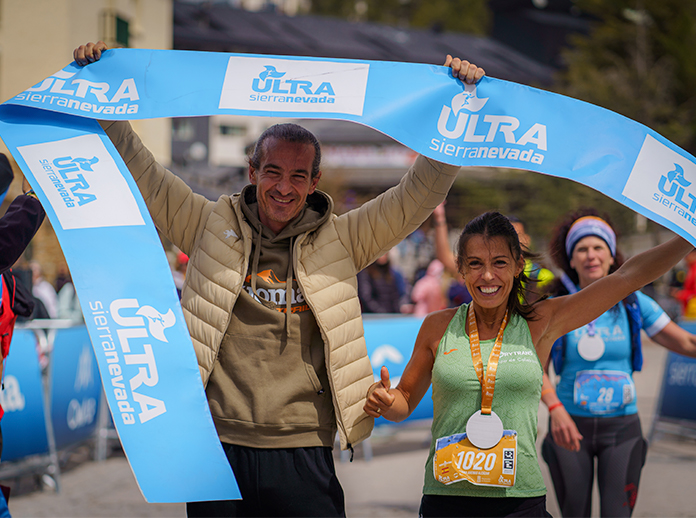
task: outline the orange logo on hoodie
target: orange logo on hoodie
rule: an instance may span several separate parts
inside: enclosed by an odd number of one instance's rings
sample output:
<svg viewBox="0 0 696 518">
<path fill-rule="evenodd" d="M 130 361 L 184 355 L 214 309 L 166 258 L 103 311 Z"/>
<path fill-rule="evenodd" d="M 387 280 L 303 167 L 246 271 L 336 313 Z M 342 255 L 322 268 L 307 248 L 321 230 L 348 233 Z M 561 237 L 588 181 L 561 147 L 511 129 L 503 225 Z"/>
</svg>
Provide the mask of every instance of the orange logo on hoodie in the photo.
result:
<svg viewBox="0 0 696 518">
<path fill-rule="evenodd" d="M 257 278 L 269 285 L 282 285 L 278 288 L 270 288 L 260 289 L 258 296 L 276 305 L 276 310 L 280 312 L 286 312 L 286 292 L 285 287 L 286 281 L 280 280 L 273 270 L 269 269 L 257 273 Z M 303 295 L 299 289 L 291 288 L 290 293 L 292 304 L 291 313 L 309 311 L 309 307 L 305 302 Z M 245 278 L 246 290 L 256 300 L 256 296 L 251 289 L 251 273 Z"/>
<path fill-rule="evenodd" d="M 270 269 L 257 273 L 257 277 L 269 284 L 283 284 L 286 282 L 280 280 L 274 272 Z M 246 284 L 251 282 L 251 274 L 249 274 L 245 280 Z"/>
</svg>

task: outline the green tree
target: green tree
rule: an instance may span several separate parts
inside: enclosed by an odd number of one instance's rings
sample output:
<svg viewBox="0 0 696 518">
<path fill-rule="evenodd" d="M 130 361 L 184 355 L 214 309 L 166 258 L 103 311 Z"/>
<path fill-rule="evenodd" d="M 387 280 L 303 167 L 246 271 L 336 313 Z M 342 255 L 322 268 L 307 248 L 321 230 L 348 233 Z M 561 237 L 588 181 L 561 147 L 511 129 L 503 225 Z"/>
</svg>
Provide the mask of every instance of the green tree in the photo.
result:
<svg viewBox="0 0 696 518">
<path fill-rule="evenodd" d="M 560 75 L 557 90 L 563 93 L 608 108 L 646 125 L 692 153 L 696 151 L 696 63 L 691 53 L 696 46 L 696 2 L 677 0 L 578 0 L 577 4 L 583 11 L 597 17 L 589 36 L 577 36 L 570 39 L 571 47 L 564 55 L 568 68 Z"/>
<path fill-rule="evenodd" d="M 496 210 L 506 215 L 514 215 L 525 222 L 528 233 L 532 235 L 539 251 L 554 229 L 564 217 L 568 213 L 583 207 L 593 207 L 610 218 L 620 236 L 626 236 L 635 232 L 635 213 L 621 204 L 594 190 L 578 183 L 533 172 L 510 169 L 482 168 L 470 170 L 459 176 L 448 196 L 446 208 L 448 220 L 453 227 L 461 228 L 464 224 L 483 212 Z"/>
</svg>

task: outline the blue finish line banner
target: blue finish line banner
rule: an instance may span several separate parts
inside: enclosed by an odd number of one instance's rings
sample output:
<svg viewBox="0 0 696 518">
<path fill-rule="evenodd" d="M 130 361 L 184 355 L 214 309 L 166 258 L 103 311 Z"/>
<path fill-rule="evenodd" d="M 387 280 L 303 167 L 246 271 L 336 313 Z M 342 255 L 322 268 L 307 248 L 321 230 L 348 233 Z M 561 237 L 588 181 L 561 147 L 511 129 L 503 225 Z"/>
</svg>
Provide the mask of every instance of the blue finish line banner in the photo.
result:
<svg viewBox="0 0 696 518">
<path fill-rule="evenodd" d="M 121 443 L 143 495 L 148 502 L 175 502 L 240 498 L 237 485 L 212 421 L 193 348 L 161 242 L 137 187 L 117 152 L 96 121 L 42 111 L 2 106 L 0 110 L 0 134 L 40 198 L 60 242 L 70 268 L 97 360 L 106 396 Z"/>
<path fill-rule="evenodd" d="M 597 190 L 694 242 L 696 234 L 696 159 L 649 128 L 610 111 L 563 96 L 487 77 L 472 87 L 452 79 L 448 68 L 431 65 L 351 60 L 337 60 L 200 52 L 121 49 L 104 52 L 100 61 L 83 68 L 72 64 L 5 103 L 93 118 L 118 120 L 226 114 L 279 117 L 340 119 L 354 121 L 376 129 L 428 157 L 456 165 L 519 168 L 574 180 Z M 87 181 L 82 189 L 71 191 L 90 197 Z"/>
<path fill-rule="evenodd" d="M 239 498 L 238 490 L 211 420 L 194 353 L 164 253 L 146 207 L 122 159 L 94 119 L 132 119 L 229 114 L 256 116 L 350 120 L 374 128 L 428 157 L 455 165 L 518 168 L 575 180 L 597 190 L 696 243 L 696 159 L 648 128 L 605 109 L 555 94 L 487 77 L 472 87 L 452 78 L 447 67 L 415 64 L 196 52 L 120 49 L 103 52 L 101 60 L 82 69 L 73 63 L 0 106 L 0 134 L 42 201 L 70 265 L 117 431 L 143 494 L 151 503 Z"/>
</svg>

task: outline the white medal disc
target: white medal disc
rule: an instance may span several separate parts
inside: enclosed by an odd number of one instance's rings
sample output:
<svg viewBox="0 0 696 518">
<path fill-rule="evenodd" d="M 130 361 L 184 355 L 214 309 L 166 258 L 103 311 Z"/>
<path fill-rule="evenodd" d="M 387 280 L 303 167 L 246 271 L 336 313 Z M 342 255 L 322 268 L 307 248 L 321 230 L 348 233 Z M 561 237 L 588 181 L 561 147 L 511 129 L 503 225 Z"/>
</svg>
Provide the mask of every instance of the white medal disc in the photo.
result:
<svg viewBox="0 0 696 518">
<path fill-rule="evenodd" d="M 592 336 L 586 334 L 581 337 L 578 343 L 578 353 L 585 361 L 595 361 L 603 356 L 605 349 L 605 343 L 598 333 Z"/>
<path fill-rule="evenodd" d="M 502 420 L 493 412 L 489 415 L 485 415 L 479 410 L 470 417 L 466 426 L 466 431 L 467 437 L 472 444 L 480 449 L 489 449 L 495 446 L 502 438 L 504 430 Z"/>
</svg>

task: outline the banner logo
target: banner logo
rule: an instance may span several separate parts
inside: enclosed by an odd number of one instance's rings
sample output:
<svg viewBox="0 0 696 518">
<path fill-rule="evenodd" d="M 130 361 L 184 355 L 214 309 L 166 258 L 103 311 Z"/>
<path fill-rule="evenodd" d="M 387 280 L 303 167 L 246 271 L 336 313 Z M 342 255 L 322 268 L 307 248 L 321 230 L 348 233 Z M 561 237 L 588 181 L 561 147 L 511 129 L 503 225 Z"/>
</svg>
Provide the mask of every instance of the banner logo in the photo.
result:
<svg viewBox="0 0 696 518">
<path fill-rule="evenodd" d="M 457 115 L 462 108 L 472 112 L 477 112 L 481 110 L 487 102 L 488 98 L 483 99 L 477 98 L 476 84 L 465 84 L 465 91 L 455 96 L 452 100 L 451 104 L 453 113 Z"/>
<path fill-rule="evenodd" d="M 684 173 L 683 169 L 679 164 L 675 163 L 675 169 L 667 173 L 667 179 L 671 182 L 675 182 L 675 181 L 685 188 L 691 185 L 691 182 L 690 182 L 684 178 Z M 659 181 L 662 183 L 664 177 Z"/>
<path fill-rule="evenodd" d="M 147 318 L 149 332 L 154 337 L 163 342 L 168 342 L 167 338 L 165 337 L 164 330 L 173 327 L 176 322 L 176 317 L 171 309 L 164 315 L 151 306 L 143 306 L 135 313 Z"/>
<path fill-rule="evenodd" d="M 98 135 L 85 135 L 69 139 L 19 147 L 19 151 L 47 197 L 64 230 L 83 228 L 144 225 L 144 221 L 135 199 L 126 181 Z"/>
<path fill-rule="evenodd" d="M 259 78 L 264 81 L 269 77 L 272 78 L 281 78 L 286 74 L 277 71 L 274 66 L 266 65 L 265 67 L 265 71 L 260 74 Z"/>
<path fill-rule="evenodd" d="M 84 79 L 72 79 L 77 73 L 64 69 L 50 76 L 37 85 L 26 90 L 13 98 L 17 101 L 28 101 L 42 108 L 61 107 L 89 113 L 108 115 L 113 114 L 138 114 L 138 104 L 130 104 L 140 100 L 140 98 L 134 78 L 124 78 L 114 92 L 109 83 L 105 82 L 95 82 Z"/>
<path fill-rule="evenodd" d="M 389 344 L 383 344 L 376 348 L 371 355 L 370 359 L 373 369 L 379 369 L 384 363 L 387 360 L 393 363 L 399 364 L 403 363 L 404 358 L 400 351 L 395 347 Z"/>
<path fill-rule="evenodd" d="M 672 201 L 677 204 L 673 206 L 678 209 L 686 209 L 693 216 L 696 211 L 696 198 L 692 192 L 688 192 L 687 188 L 692 184 L 684 176 L 684 170 L 678 163 L 674 163 L 674 169 L 661 176 L 658 183 L 658 192 L 654 193 L 653 198 L 660 203 L 669 199 L 672 206 Z M 685 219 L 688 216 L 684 215 Z"/>
<path fill-rule="evenodd" d="M 381 366 L 388 362 L 398 365 L 404 364 L 404 357 L 400 351 L 394 346 L 390 344 L 382 344 L 375 349 L 370 356 L 370 360 L 373 370 L 374 381 L 380 381 L 381 377 Z M 401 375 L 391 376 L 392 385 L 395 386 L 400 382 Z M 403 367 L 401 367 L 401 371 L 403 371 Z"/>
<path fill-rule="evenodd" d="M 250 110 L 314 113 L 340 113 L 362 116 L 370 64 L 362 63 L 347 63 L 323 61 L 234 56 L 229 59 L 219 104 L 219 109 Z"/>
<path fill-rule="evenodd" d="M 523 134 L 519 131 L 520 121 L 514 116 L 485 114 L 481 122 L 479 112 L 486 104 L 489 98 L 478 98 L 476 85 L 466 85 L 464 91 L 454 96 L 448 105 L 443 105 L 437 124 L 437 131 L 443 138 L 431 138 L 430 149 L 448 157 L 477 158 L 484 158 L 542 164 L 547 150 L 547 126 L 540 123 L 534 123 Z M 494 146 L 483 143 L 492 143 L 497 141 L 505 146 Z M 500 166 L 513 166 L 509 163 L 501 163 Z"/>
<path fill-rule="evenodd" d="M 109 303 L 107 311 L 101 301 L 89 302 L 90 315 L 86 318 L 91 318 L 97 326 L 100 344 L 94 348 L 98 356 L 103 354 L 103 359 L 108 365 L 108 378 L 102 380 L 108 395 L 110 390 L 117 403 L 117 407 L 112 407 L 115 419 L 119 413 L 123 423 L 128 425 L 136 423 L 136 416 L 141 425 L 166 413 L 167 409 L 164 401 L 153 396 L 159 381 L 159 376 L 155 352 L 152 343 L 152 338 L 166 342 L 163 331 L 174 325 L 176 319 L 171 308 L 164 315 L 150 306 L 140 306 L 138 299 L 117 299 Z"/>
<path fill-rule="evenodd" d="M 693 230 L 692 226 L 696 226 L 696 189 L 692 184 L 696 176 L 696 166 L 688 160 L 651 136 L 647 135 L 622 194 L 633 201 L 644 206 L 674 223 L 680 227 Z"/>
</svg>

